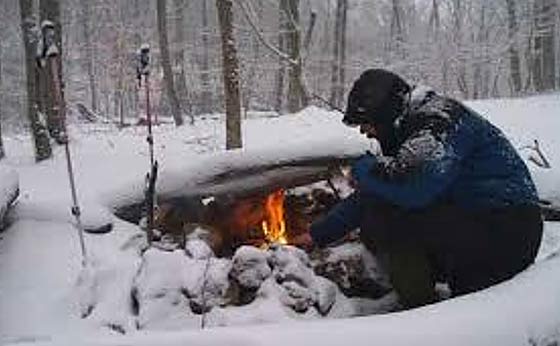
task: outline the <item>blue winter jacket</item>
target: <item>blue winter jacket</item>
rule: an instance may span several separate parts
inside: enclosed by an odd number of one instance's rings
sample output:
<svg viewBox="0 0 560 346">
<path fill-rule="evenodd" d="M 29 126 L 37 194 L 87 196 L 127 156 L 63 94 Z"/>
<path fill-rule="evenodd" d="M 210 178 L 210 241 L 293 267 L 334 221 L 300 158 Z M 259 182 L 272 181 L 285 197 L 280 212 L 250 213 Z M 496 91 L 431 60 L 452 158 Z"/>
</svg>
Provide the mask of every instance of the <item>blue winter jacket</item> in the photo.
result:
<svg viewBox="0 0 560 346">
<path fill-rule="evenodd" d="M 422 209 L 438 203 L 445 203 L 471 210 L 477 210 L 526 205 L 536 205 L 538 201 L 537 193 L 526 165 L 500 130 L 475 112 L 458 102 L 438 95 L 431 90 L 414 93 L 408 111 L 397 120 L 395 127 L 399 140 L 398 150 L 390 157 L 366 154 L 354 164 L 353 175 L 357 182 L 356 192 L 333 208 L 326 217 L 311 226 L 313 240 L 321 246 L 341 238 L 348 232 L 359 227 L 361 218 L 360 205 L 362 200 L 386 202 L 405 209 Z"/>
</svg>

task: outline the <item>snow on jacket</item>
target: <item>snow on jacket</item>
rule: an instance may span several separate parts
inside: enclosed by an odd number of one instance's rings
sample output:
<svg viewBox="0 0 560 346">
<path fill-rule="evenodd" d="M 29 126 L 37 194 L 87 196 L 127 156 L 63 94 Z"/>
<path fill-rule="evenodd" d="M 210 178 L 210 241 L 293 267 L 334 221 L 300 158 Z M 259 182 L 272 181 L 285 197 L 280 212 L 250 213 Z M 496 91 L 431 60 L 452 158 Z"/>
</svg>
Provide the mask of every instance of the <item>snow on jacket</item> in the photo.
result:
<svg viewBox="0 0 560 346">
<path fill-rule="evenodd" d="M 412 93 L 407 112 L 396 120 L 395 128 L 399 143 L 398 148 L 392 156 L 377 157 L 370 154 L 365 155 L 353 166 L 353 174 L 358 183 L 357 192 L 336 206 L 325 219 L 312 225 L 312 236 L 317 243 L 324 244 L 340 238 L 347 232 L 358 227 L 360 220 L 360 200 L 364 197 L 387 202 L 406 209 L 422 209 L 438 203 L 447 203 L 471 210 L 476 210 L 538 204 L 536 189 L 526 165 L 500 130 L 474 111 L 454 100 L 443 97 L 430 90 L 417 88 Z"/>
</svg>

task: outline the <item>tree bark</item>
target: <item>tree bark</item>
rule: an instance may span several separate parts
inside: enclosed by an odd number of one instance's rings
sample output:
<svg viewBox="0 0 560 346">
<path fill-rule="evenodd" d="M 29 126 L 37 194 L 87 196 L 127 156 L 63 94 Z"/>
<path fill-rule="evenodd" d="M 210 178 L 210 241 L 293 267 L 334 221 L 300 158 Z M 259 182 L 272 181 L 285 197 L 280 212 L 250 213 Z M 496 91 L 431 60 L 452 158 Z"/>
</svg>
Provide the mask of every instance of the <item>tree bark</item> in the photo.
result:
<svg viewBox="0 0 560 346">
<path fill-rule="evenodd" d="M 464 8 L 462 0 L 453 0 L 452 14 L 453 18 L 453 38 L 457 53 L 457 58 L 458 62 L 457 73 L 457 85 L 463 96 L 463 98 L 469 98 L 469 88 L 467 82 L 466 64 L 466 60 L 464 55 L 461 51 L 461 47 L 463 44 L 463 22 L 462 22 L 464 14 L 463 12 Z"/>
<path fill-rule="evenodd" d="M 82 21 L 84 34 L 86 61 L 87 70 L 90 93 L 91 103 L 91 110 L 95 113 L 97 113 L 97 91 L 95 73 L 95 58 L 92 39 L 91 38 L 91 9 L 90 0 L 81 0 L 83 15 Z"/>
<path fill-rule="evenodd" d="M 534 55 L 533 60 L 534 66 L 533 71 L 534 81 L 534 85 L 537 92 L 553 90 L 556 88 L 556 49 L 555 45 L 556 35 L 556 18 L 555 18 L 557 7 L 556 0 L 535 0 L 534 7 L 534 25 L 536 34 L 534 40 Z"/>
<path fill-rule="evenodd" d="M 161 59 L 161 63 L 163 70 L 163 79 L 169 103 L 171 107 L 171 110 L 176 126 L 180 126 L 183 125 L 183 120 L 182 113 L 175 87 L 171 65 L 168 43 L 167 22 L 167 12 L 166 10 L 167 0 L 157 0 L 157 22 L 159 41 Z M 193 118 L 191 118 L 191 125 L 193 122 Z"/>
<path fill-rule="evenodd" d="M 333 43 L 332 64 L 331 73 L 331 84 L 330 103 L 338 108 L 337 99 L 337 90 L 339 87 L 339 77 L 340 59 L 341 41 L 340 43 L 341 34 L 342 10 L 343 0 L 338 0 L 336 5 L 335 18 L 334 34 Z"/>
<path fill-rule="evenodd" d="M 334 58 L 336 62 L 336 69 L 333 63 L 333 80 L 337 80 L 333 84 L 331 98 L 331 103 L 338 108 L 342 108 L 344 93 L 346 71 L 345 67 L 346 63 L 346 54 L 347 22 L 348 0 L 338 0 L 334 44 L 336 47 L 338 44 L 338 49 L 335 49 L 335 53 Z"/>
<path fill-rule="evenodd" d="M 241 109 L 239 79 L 239 65 L 233 32 L 233 21 L 232 0 L 216 0 L 216 5 L 218 12 L 219 26 L 221 35 L 223 64 L 222 68 L 225 98 L 226 104 L 226 149 L 242 148 L 241 119 Z"/>
<path fill-rule="evenodd" d="M 405 29 L 404 16 L 402 6 L 400 0 L 392 0 L 392 5 L 391 28 L 390 38 L 391 42 L 390 45 L 392 49 L 398 58 L 405 59 L 406 55 L 404 44 L 405 44 Z"/>
<path fill-rule="evenodd" d="M 288 81 L 288 110 L 291 114 L 297 112 L 306 107 L 309 102 L 307 92 L 303 83 L 303 70 L 301 52 L 301 37 L 299 7 L 299 0 L 285 0 L 285 14 L 289 17 L 290 29 L 287 35 L 287 44 L 289 51 L 290 59 L 298 63 L 290 65 Z"/>
<path fill-rule="evenodd" d="M 516 5 L 515 0 L 506 0 L 506 4 L 508 16 L 508 35 L 510 42 L 509 52 L 510 68 L 510 77 L 512 85 L 512 94 L 515 95 L 521 93 L 522 85 L 520 67 L 520 60 L 516 41 L 515 37 L 517 33 L 518 27 L 517 20 Z"/>
<path fill-rule="evenodd" d="M 37 162 L 48 159 L 52 156 L 52 149 L 50 143 L 46 126 L 41 120 L 39 113 L 39 91 L 38 87 L 39 77 L 39 73 L 38 66 L 36 62 L 36 46 L 38 38 L 35 34 L 36 28 L 36 24 L 33 15 L 33 0 L 19 0 L 21 23 L 20 22 L 24 48 L 25 60 L 26 88 L 27 94 L 26 96 L 27 114 L 34 143 L 35 153 L 35 158 Z"/>
<path fill-rule="evenodd" d="M 283 110 L 284 89 L 285 85 L 286 66 L 283 58 L 278 58 L 278 68 L 276 72 L 275 80 L 274 105 L 274 109 L 277 113 L 281 114 Z M 287 20 L 282 16 L 285 15 L 284 9 L 286 8 L 285 2 L 288 0 L 280 0 L 279 5 L 278 42 L 278 49 L 283 52 L 286 51 L 286 42 Z"/>
<path fill-rule="evenodd" d="M 175 72 L 175 79 L 177 83 L 178 98 L 182 109 L 187 110 L 190 117 L 192 118 L 192 106 L 189 100 L 189 91 L 186 84 L 186 76 L 184 60 L 185 52 L 184 48 L 185 42 L 184 28 L 185 24 L 185 18 L 184 14 L 185 0 L 174 0 L 175 14 L 175 23 L 174 27 L 175 35 L 175 44 L 174 65 L 179 70 Z M 194 122 L 194 119 L 190 120 Z"/>
<path fill-rule="evenodd" d="M 54 84 L 55 77 L 52 70 L 46 66 L 41 72 L 42 79 L 41 83 L 42 102 L 43 110 L 47 117 L 47 127 L 50 134 L 58 144 L 62 144 L 64 140 L 61 136 L 64 132 L 64 121 L 58 111 L 55 99 L 55 91 L 52 87 Z M 62 30 L 60 10 L 60 0 L 40 0 L 40 20 L 42 24 L 45 20 L 54 23 L 55 41 L 59 56 L 62 58 L 58 60 L 58 78 L 63 81 L 62 74 L 63 76 L 62 59 L 63 53 L 62 48 Z"/>
<path fill-rule="evenodd" d="M 202 0 L 202 48 L 203 54 L 202 58 L 201 75 L 202 92 L 201 103 L 201 112 L 204 114 L 208 114 L 213 111 L 212 102 L 212 95 L 210 89 L 210 85 L 209 68 L 210 64 L 209 57 L 210 44 L 209 39 L 210 31 L 209 22 L 208 7 L 207 0 Z"/>
</svg>

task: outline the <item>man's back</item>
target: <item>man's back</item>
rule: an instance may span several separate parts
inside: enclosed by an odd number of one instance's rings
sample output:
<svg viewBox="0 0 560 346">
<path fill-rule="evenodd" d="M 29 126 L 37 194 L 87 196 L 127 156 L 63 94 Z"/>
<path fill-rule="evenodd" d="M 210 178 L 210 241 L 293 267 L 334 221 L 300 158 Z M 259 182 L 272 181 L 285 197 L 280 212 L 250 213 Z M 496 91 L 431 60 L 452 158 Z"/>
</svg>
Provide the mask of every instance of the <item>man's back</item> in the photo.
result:
<svg viewBox="0 0 560 346">
<path fill-rule="evenodd" d="M 413 96 L 410 113 L 404 117 L 411 119 L 424 119 L 423 121 L 415 120 L 417 126 L 426 127 L 426 122 L 438 122 L 445 124 L 435 131 L 440 131 L 436 135 L 450 153 L 459 155 L 457 173 L 447 190 L 442 192 L 442 199 L 469 209 L 492 208 L 525 205 L 535 205 L 538 201 L 536 190 L 527 167 L 514 148 L 499 129 L 475 112 L 456 101 L 438 95 L 432 92 L 428 92 L 421 95 L 413 92 Z M 408 129 L 407 132 L 414 132 L 416 129 Z"/>
</svg>

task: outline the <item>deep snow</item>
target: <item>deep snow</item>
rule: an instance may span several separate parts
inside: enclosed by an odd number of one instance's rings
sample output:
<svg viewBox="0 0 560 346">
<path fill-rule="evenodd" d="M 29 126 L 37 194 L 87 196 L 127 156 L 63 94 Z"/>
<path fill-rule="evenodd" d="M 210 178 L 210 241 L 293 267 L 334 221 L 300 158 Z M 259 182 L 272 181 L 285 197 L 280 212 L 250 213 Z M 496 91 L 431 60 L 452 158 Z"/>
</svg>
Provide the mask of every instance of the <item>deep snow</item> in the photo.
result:
<svg viewBox="0 0 560 346">
<path fill-rule="evenodd" d="M 0 343 L 44 342 L 48 344 L 155 344 L 162 345 L 197 344 L 214 345 L 221 344 L 268 345 L 303 344 L 339 345 L 350 340 L 356 344 L 429 344 L 526 345 L 531 340 L 540 345 L 556 339 L 560 330 L 560 297 L 560 258 L 552 255 L 560 248 L 560 226 L 554 223 L 547 223 L 538 264 L 514 280 L 482 292 L 409 312 L 331 321 L 292 321 L 273 300 L 262 300 L 264 315 L 255 315 L 251 309 L 217 317 L 215 325 L 241 324 L 245 326 L 175 333 L 138 332 L 126 337 L 113 338 L 115 331 L 107 327 L 113 325 L 127 326 L 127 331 L 134 330 L 134 317 L 127 309 L 132 276 L 140 266 L 137 254 L 141 242 L 137 227 L 115 219 L 108 210 L 110 206 L 125 203 L 142 191 L 148 161 L 144 129 L 134 127 L 119 131 L 109 125 L 71 127 L 72 143 L 80 201 L 86 220 L 91 223 L 114 221 L 115 231 L 105 235 L 85 235 L 92 270 L 81 271 L 78 239 L 69 210 L 70 197 L 63 153 L 56 149 L 55 159 L 39 164 L 32 164 L 31 142 L 27 136 L 15 135 L 5 139 L 8 165 L 16 169 L 19 175 L 21 195 L 14 211 L 15 223 L 0 237 Z M 275 118 L 253 118 L 244 122 L 244 144 L 249 154 L 240 154 L 243 160 L 279 160 L 283 157 L 336 151 L 348 154 L 373 147 L 354 130 L 340 125 L 340 115 L 315 108 L 310 108 L 299 114 Z M 560 203 L 559 142 L 556 134 L 560 126 L 557 111 L 560 107 L 560 94 L 521 99 L 499 100 L 470 103 L 504 130 L 518 148 L 538 139 L 553 168 L 546 171 L 528 163 L 542 197 Z M 174 177 L 182 171 L 200 173 L 199 167 L 221 169 L 246 162 L 231 160 L 223 153 L 224 125 L 218 116 L 211 116 L 192 127 L 187 126 L 177 129 L 165 125 L 155 128 L 156 153 L 162 168 L 162 176 Z M 168 322 L 155 329 L 198 328 L 199 319 L 165 315 Z M 92 302 L 100 303 L 87 319 L 80 319 Z M 183 177 L 169 180 L 164 189 L 172 189 L 182 182 Z M 277 322 L 283 325 L 246 326 L 258 322 Z M 522 150 L 525 158 L 531 153 Z"/>
</svg>

